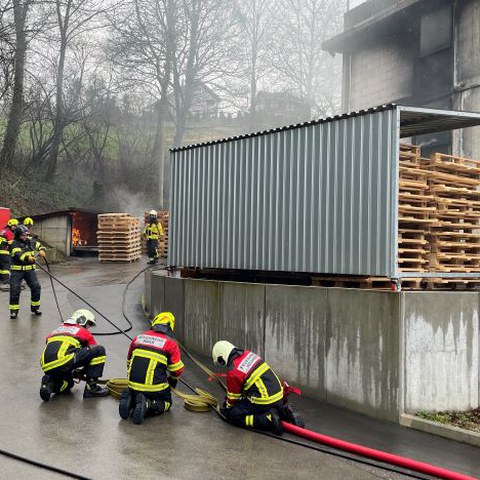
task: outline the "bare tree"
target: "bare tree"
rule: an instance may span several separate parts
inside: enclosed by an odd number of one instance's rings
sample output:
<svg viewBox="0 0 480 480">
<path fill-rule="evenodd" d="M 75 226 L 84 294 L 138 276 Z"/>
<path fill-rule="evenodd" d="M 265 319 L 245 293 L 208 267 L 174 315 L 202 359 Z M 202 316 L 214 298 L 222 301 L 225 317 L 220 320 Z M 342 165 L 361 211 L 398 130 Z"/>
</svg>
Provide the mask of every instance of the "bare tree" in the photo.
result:
<svg viewBox="0 0 480 480">
<path fill-rule="evenodd" d="M 12 79 L 15 51 L 15 27 L 13 19 L 13 5 L 12 0 L 8 0 L 0 6 L 0 102 L 2 102 L 11 88 L 12 84 Z"/>
<path fill-rule="evenodd" d="M 5 136 L 2 149 L 0 153 L 0 165 L 9 166 L 13 164 L 21 124 L 24 111 L 24 88 L 25 66 L 27 47 L 27 36 L 26 25 L 28 12 L 33 0 L 13 0 L 13 4 L 15 31 L 15 53 L 14 68 L 13 91 Z"/>
<path fill-rule="evenodd" d="M 53 34 L 49 39 L 54 42 L 57 41 L 58 45 L 58 54 L 56 68 L 56 84 L 55 105 L 56 107 L 53 125 L 53 134 L 50 151 L 48 166 L 46 170 L 46 178 L 52 178 L 56 172 L 58 155 L 64 131 L 67 124 L 64 93 L 65 73 L 67 54 L 69 49 L 77 38 L 81 37 L 102 26 L 96 20 L 105 12 L 102 0 L 54 0 L 54 8 L 56 21 L 55 26 L 58 33 L 58 38 L 54 36 L 56 30 L 52 30 Z"/>
<path fill-rule="evenodd" d="M 242 0 L 237 3 L 237 10 L 241 24 L 241 29 L 239 36 L 238 54 L 243 68 L 239 68 L 240 75 L 248 79 L 248 106 L 251 130 L 255 130 L 258 126 L 256 120 L 257 107 L 256 103 L 259 86 L 263 80 L 271 76 L 272 69 L 271 60 L 271 41 L 274 35 L 274 19 L 277 13 L 277 0 Z"/>
<path fill-rule="evenodd" d="M 275 38 L 275 54 L 273 58 L 279 84 L 283 90 L 289 90 L 305 101 L 309 111 L 304 113 L 309 117 L 312 113 L 324 115 L 332 114 L 338 105 L 341 87 L 338 76 L 333 73 L 340 68 L 338 59 L 334 59 L 326 52 L 321 49 L 321 45 L 324 40 L 334 35 L 341 27 L 342 17 L 345 10 L 345 0 L 279 0 L 279 7 L 284 14 L 277 19 L 277 34 Z"/>
<path fill-rule="evenodd" d="M 173 145 L 178 147 L 181 143 L 185 132 L 186 120 L 196 93 L 198 93 L 199 87 L 214 83 L 224 75 L 232 73 L 227 66 L 231 62 L 232 54 L 228 47 L 235 32 L 233 28 L 236 20 L 232 14 L 234 5 L 233 0 L 183 0 L 182 4 L 179 34 L 173 67 L 173 75 L 176 127 Z"/>
<path fill-rule="evenodd" d="M 165 167 L 165 160 L 164 156 L 166 148 L 165 133 L 165 123 L 170 115 L 169 102 L 168 98 L 172 76 L 172 65 L 178 40 L 178 2 L 174 0 L 132 0 L 117 7 L 111 16 L 112 34 L 110 42 L 110 58 L 121 70 L 119 74 L 125 83 L 137 91 L 142 90 L 151 97 L 156 112 L 156 128 L 155 139 L 152 151 L 152 159 L 158 166 L 158 183 L 159 203 L 163 206 L 164 198 L 163 188 Z"/>
</svg>

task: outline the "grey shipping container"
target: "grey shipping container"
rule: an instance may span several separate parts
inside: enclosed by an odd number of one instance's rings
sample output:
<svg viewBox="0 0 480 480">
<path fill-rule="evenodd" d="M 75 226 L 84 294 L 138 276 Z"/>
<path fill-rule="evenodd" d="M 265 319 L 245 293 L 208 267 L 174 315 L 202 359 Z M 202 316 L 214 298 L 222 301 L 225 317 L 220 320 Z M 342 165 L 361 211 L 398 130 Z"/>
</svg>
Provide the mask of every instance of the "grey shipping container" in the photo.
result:
<svg viewBox="0 0 480 480">
<path fill-rule="evenodd" d="M 399 147 L 401 138 L 480 125 L 480 114 L 390 105 L 292 126 L 171 150 L 170 219 L 168 266 L 208 269 L 225 269 L 377 276 L 396 278 L 404 276 L 398 269 L 398 207 Z"/>
</svg>

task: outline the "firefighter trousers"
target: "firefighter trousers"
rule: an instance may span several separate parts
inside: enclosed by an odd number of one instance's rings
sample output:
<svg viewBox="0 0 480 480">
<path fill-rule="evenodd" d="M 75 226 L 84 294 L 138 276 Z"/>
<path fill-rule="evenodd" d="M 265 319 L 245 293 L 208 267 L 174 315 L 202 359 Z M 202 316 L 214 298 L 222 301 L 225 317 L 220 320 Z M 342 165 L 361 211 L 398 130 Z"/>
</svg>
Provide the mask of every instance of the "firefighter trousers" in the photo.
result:
<svg viewBox="0 0 480 480">
<path fill-rule="evenodd" d="M 156 239 L 148 239 L 147 242 L 147 253 L 150 260 L 157 260 L 159 255 L 158 252 L 158 240 Z"/>
<path fill-rule="evenodd" d="M 10 277 L 10 303 L 9 308 L 11 312 L 19 310 L 20 306 L 19 304 L 22 281 L 24 278 L 31 291 L 31 311 L 33 312 L 38 310 L 40 306 L 40 301 L 41 287 L 36 274 L 35 270 L 12 270 Z"/>
<path fill-rule="evenodd" d="M 10 277 L 10 256 L 7 252 L 7 254 L 0 254 L 0 283 L 9 283 Z"/>
<path fill-rule="evenodd" d="M 265 430 L 269 430 L 269 421 L 267 416 L 271 409 L 279 409 L 283 404 L 283 400 L 281 400 L 272 404 L 262 405 L 254 404 L 244 397 L 231 407 L 225 410 L 225 414 L 227 421 L 235 425 Z"/>
</svg>

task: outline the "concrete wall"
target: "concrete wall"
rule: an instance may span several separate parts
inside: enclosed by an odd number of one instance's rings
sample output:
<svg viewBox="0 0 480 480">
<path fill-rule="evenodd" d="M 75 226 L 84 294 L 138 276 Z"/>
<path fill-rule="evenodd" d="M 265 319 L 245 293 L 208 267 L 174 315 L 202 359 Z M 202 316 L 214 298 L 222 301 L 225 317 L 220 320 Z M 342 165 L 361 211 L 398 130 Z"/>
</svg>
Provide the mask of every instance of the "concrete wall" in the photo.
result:
<svg viewBox="0 0 480 480">
<path fill-rule="evenodd" d="M 413 92 L 413 79 L 414 75 L 411 46 L 407 45 L 402 46 L 382 42 L 376 45 L 371 45 L 367 48 L 353 54 L 351 58 L 351 70 L 350 75 L 351 81 L 348 101 L 346 106 L 348 111 L 352 111 L 369 108 L 373 105 L 378 105 L 389 103 L 395 100 L 411 96 Z"/>
<path fill-rule="evenodd" d="M 480 294 L 476 292 L 401 292 L 221 282 L 164 277 L 162 273 L 147 272 L 144 280 L 147 311 L 155 313 L 164 310 L 172 311 L 177 316 L 176 335 L 192 351 L 210 356 L 212 345 L 219 339 L 226 339 L 262 354 L 282 378 L 301 388 L 310 397 L 372 416 L 397 422 L 401 414 L 427 410 L 431 411 L 472 409 L 479 406 L 479 349 L 479 310 Z"/>
<path fill-rule="evenodd" d="M 408 414 L 421 410 L 464 410 L 479 407 L 479 293 L 457 292 L 404 292 L 404 312 L 403 318 L 404 326 L 403 344 L 404 360 L 404 409 Z"/>
<path fill-rule="evenodd" d="M 71 227 L 68 214 L 63 216 L 47 218 L 43 220 L 37 220 L 33 228 L 33 233 L 37 234 L 40 240 L 55 248 L 68 257 L 70 254 L 70 249 Z"/>
</svg>

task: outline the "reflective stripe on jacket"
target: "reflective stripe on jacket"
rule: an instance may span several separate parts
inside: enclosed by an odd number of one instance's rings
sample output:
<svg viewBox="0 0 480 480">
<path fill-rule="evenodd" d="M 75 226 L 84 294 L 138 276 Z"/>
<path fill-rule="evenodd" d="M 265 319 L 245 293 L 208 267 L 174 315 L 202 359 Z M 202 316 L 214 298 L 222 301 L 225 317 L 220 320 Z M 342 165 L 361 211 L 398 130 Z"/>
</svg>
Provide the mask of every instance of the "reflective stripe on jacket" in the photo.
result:
<svg viewBox="0 0 480 480">
<path fill-rule="evenodd" d="M 88 346 L 93 346 L 97 344 L 93 336 L 86 328 L 76 325 L 65 323 L 52 331 L 46 340 L 47 343 L 41 358 L 41 367 L 45 372 L 64 365 L 74 359 L 75 353 L 78 349 Z"/>
<path fill-rule="evenodd" d="M 156 223 L 154 223 L 148 224 L 145 228 L 144 233 L 146 238 L 149 239 L 157 239 L 160 237 L 159 236 L 163 235 L 163 228 L 160 222 Z"/>
<path fill-rule="evenodd" d="M 178 345 L 174 340 L 163 333 L 149 330 L 135 337 L 131 343 L 127 357 L 128 375 L 128 386 L 134 390 L 148 392 L 159 392 L 168 388 L 167 373 L 171 376 L 178 378 L 182 373 L 184 369 L 184 365 L 181 359 L 180 352 Z"/>
<path fill-rule="evenodd" d="M 252 403 L 259 405 L 269 405 L 277 402 L 283 398 L 283 386 L 280 380 L 276 374 L 260 356 L 252 352 L 246 350 L 231 361 L 230 368 L 227 374 L 227 405 L 231 406 L 237 402 L 240 398 L 246 398 Z"/>
</svg>

